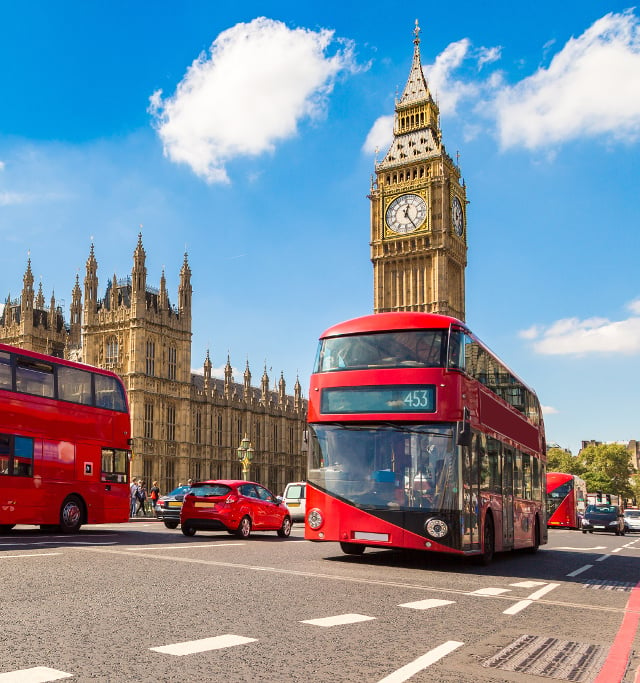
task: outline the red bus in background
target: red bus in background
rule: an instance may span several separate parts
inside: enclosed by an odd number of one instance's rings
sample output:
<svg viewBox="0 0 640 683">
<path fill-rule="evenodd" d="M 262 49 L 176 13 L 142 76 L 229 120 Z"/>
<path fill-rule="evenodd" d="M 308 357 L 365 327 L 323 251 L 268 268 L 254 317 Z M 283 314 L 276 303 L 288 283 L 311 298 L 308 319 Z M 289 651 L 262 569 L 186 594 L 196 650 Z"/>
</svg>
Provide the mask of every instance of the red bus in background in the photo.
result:
<svg viewBox="0 0 640 683">
<path fill-rule="evenodd" d="M 562 473 L 548 472 L 546 477 L 547 509 L 547 527 L 554 527 L 576 529 L 580 529 L 580 520 L 585 511 L 587 503 L 587 489 L 585 481 L 575 475 Z"/>
<path fill-rule="evenodd" d="M 84 524 L 128 521 L 130 505 L 129 473 L 130 451 L 130 421 L 125 388 L 116 374 L 107 371 L 0 344 L 0 532 L 7 532 L 17 524 L 41 525 L 45 527 L 58 527 L 64 532 L 76 532 Z"/>
<path fill-rule="evenodd" d="M 308 420 L 309 452 L 305 538 L 314 541 L 338 541 L 345 553 L 360 554 L 367 547 L 417 549 L 461 555 L 476 555 L 487 564 L 495 551 L 537 547 L 548 539 L 544 505 L 545 459 L 544 427 L 538 398 L 456 318 L 417 312 L 396 312 L 371 315 L 338 324 L 322 334 L 310 383 Z"/>
</svg>

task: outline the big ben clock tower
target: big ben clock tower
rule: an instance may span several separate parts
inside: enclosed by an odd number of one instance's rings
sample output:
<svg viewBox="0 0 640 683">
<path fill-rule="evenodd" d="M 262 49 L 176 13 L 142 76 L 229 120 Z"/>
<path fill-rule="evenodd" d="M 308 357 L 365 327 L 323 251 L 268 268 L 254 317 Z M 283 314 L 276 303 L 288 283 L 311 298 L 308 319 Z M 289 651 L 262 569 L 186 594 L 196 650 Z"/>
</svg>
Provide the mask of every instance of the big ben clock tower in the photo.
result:
<svg viewBox="0 0 640 683">
<path fill-rule="evenodd" d="M 393 141 L 383 160 L 375 166 L 375 177 L 369 197 L 371 201 L 371 256 L 374 272 L 374 312 L 403 311 L 420 311 L 445 314 L 465 320 L 465 269 L 467 260 L 466 223 L 466 191 L 457 166 L 445 151 L 439 126 L 439 109 L 430 92 L 421 66 L 419 28 L 416 20 L 413 61 L 406 87 L 395 108 Z"/>
</svg>

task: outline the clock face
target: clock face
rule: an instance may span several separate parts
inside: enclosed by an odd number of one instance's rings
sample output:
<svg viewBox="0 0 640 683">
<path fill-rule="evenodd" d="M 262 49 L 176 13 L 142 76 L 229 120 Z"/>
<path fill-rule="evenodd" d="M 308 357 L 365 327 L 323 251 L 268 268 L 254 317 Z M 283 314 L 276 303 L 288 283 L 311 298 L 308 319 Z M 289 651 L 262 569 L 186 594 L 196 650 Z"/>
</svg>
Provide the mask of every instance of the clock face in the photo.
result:
<svg viewBox="0 0 640 683">
<path fill-rule="evenodd" d="M 425 200 L 417 194 L 406 194 L 397 198 L 390 203 L 386 212 L 386 222 L 389 228 L 396 233 L 401 234 L 408 234 L 420 228 L 426 219 L 427 211 L 427 206 Z"/>
<path fill-rule="evenodd" d="M 460 201 L 458 197 L 454 196 L 452 204 L 452 222 L 455 233 L 459 236 L 462 236 L 464 227 L 464 223 L 462 206 Z"/>
</svg>

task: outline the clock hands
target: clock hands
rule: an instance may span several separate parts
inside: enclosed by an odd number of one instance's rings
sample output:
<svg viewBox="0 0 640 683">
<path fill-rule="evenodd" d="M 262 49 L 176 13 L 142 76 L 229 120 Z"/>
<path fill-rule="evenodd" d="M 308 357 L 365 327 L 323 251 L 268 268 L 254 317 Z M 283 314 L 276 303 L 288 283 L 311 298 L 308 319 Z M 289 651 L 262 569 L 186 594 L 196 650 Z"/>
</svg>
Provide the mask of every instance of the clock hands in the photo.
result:
<svg viewBox="0 0 640 683">
<path fill-rule="evenodd" d="M 415 228 L 417 228 L 417 226 L 409 214 L 409 207 L 406 207 L 404 211 L 404 217 L 408 219 L 414 227 Z"/>
</svg>

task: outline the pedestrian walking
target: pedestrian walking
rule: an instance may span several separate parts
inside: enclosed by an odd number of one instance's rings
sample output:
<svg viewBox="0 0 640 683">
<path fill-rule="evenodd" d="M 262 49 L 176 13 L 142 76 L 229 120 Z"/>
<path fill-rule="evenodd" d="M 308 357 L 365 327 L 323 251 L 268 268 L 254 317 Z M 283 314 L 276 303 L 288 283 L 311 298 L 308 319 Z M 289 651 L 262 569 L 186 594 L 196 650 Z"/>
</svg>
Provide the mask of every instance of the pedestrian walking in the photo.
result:
<svg viewBox="0 0 640 683">
<path fill-rule="evenodd" d="M 160 490 L 157 481 L 154 481 L 150 490 L 150 495 L 152 510 L 153 515 L 157 517 L 156 506 L 158 500 L 160 496 Z"/>
<path fill-rule="evenodd" d="M 138 505 L 136 516 L 142 509 L 143 516 L 146 516 L 145 505 L 146 497 L 146 490 L 144 482 L 145 481 L 139 480 L 137 489 L 136 493 L 136 497 Z"/>
<path fill-rule="evenodd" d="M 131 482 L 130 487 L 130 517 L 135 517 L 136 515 L 138 501 L 137 498 L 138 480 L 134 477 Z"/>
</svg>

